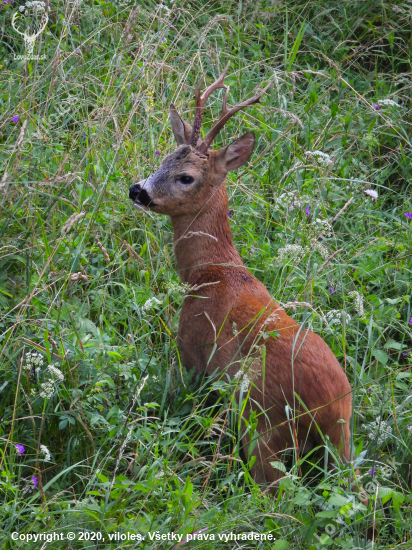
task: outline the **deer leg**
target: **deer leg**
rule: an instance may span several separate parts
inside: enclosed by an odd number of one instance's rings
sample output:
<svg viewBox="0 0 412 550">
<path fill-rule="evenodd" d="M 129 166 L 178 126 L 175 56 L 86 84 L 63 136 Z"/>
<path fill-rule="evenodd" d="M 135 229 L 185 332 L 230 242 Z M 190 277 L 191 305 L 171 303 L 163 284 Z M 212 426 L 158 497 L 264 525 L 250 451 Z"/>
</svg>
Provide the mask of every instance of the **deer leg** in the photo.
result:
<svg viewBox="0 0 412 550">
<path fill-rule="evenodd" d="M 338 426 L 329 436 L 331 443 L 339 450 L 341 458 L 346 459 L 347 462 L 353 459 L 350 450 L 350 431 L 349 424 L 347 423 Z M 350 481 L 352 491 L 358 493 L 360 502 L 367 507 L 368 505 L 368 499 L 367 494 L 363 488 L 355 483 L 355 479 L 353 476 Z M 329 457 L 328 465 L 329 469 L 334 469 L 334 464 L 333 459 Z M 360 475 L 359 470 L 355 470 L 355 475 Z"/>
<path fill-rule="evenodd" d="M 251 440 L 249 434 L 245 435 L 242 442 L 246 453 L 251 457 L 255 455 L 256 459 L 250 470 L 250 473 L 256 483 L 260 485 L 271 485 L 277 482 L 284 474 L 281 470 L 274 468 L 269 462 L 281 461 L 281 455 L 283 451 L 290 446 L 290 438 L 287 433 L 280 430 L 270 430 L 264 429 L 263 422 L 259 422 L 258 427 Z M 254 443 L 254 439 L 256 441 L 252 453 L 248 451 L 250 445 Z"/>
</svg>

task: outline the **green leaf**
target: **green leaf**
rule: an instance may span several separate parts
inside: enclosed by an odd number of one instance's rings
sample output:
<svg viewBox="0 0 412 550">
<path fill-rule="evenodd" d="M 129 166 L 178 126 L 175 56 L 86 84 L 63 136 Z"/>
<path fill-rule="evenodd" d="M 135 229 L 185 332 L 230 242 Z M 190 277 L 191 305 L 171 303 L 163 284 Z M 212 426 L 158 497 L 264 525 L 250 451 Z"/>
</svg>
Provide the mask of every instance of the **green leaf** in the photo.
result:
<svg viewBox="0 0 412 550">
<path fill-rule="evenodd" d="M 290 547 L 290 545 L 288 541 L 284 539 L 280 539 L 275 541 L 272 548 L 274 549 L 272 550 L 288 550 Z"/>
<path fill-rule="evenodd" d="M 393 505 L 396 510 L 399 509 L 399 508 L 404 501 L 405 499 L 403 493 L 396 491 L 394 491 L 392 497 L 392 501 Z"/>
<path fill-rule="evenodd" d="M 389 340 L 384 346 L 386 348 L 394 349 L 397 350 L 401 350 L 407 346 L 393 340 Z"/>
<path fill-rule="evenodd" d="M 374 350 L 373 349 L 372 354 L 378 361 L 384 365 L 386 365 L 389 359 L 389 356 L 382 350 Z"/>
<path fill-rule="evenodd" d="M 278 461 L 273 461 L 275 462 L 270 462 L 270 465 L 274 468 L 283 472 L 284 473 L 286 473 L 286 468 L 284 464 L 282 462 Z"/>
<path fill-rule="evenodd" d="M 339 512 L 339 510 L 335 509 L 337 510 L 327 510 L 316 513 L 316 517 L 325 518 L 334 518 L 338 516 Z"/>
<path fill-rule="evenodd" d="M 327 504 L 332 505 L 341 507 L 345 505 L 349 502 L 348 498 L 342 496 L 337 494 L 333 494 L 329 499 Z"/>
<path fill-rule="evenodd" d="M 382 503 L 384 504 L 391 498 L 393 493 L 393 489 L 386 487 L 379 487 L 377 497 L 382 499 Z"/>
<path fill-rule="evenodd" d="M 298 33 L 289 55 L 288 62 L 287 71 L 289 72 L 290 71 L 297 54 L 302 40 L 305 32 L 305 25 L 306 27 L 305 21 L 304 21 L 301 26 Z"/>
</svg>

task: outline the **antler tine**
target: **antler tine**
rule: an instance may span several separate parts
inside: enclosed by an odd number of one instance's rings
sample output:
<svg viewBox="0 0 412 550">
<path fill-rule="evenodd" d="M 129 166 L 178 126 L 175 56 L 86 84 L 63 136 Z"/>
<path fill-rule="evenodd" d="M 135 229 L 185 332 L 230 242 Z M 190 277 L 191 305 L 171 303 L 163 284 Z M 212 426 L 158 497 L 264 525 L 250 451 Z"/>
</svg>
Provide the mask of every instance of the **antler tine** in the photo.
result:
<svg viewBox="0 0 412 550">
<path fill-rule="evenodd" d="M 227 108 L 227 103 L 228 87 L 223 101 L 221 115 L 216 123 L 208 133 L 203 141 L 197 149 L 201 154 L 205 154 L 209 148 L 214 139 L 219 133 L 229 119 L 238 111 L 248 106 L 259 102 L 261 98 L 270 86 L 270 82 L 260 93 L 249 99 L 236 105 L 230 109 Z"/>
<path fill-rule="evenodd" d="M 228 95 L 230 88 L 229 86 L 226 86 L 226 91 L 223 99 L 222 106 L 221 114 L 219 118 L 221 118 L 226 114 L 228 110 L 227 107 L 227 103 Z"/>
<path fill-rule="evenodd" d="M 203 78 L 202 77 L 198 84 L 196 93 L 195 114 L 192 131 L 190 139 L 190 145 L 196 147 L 200 134 L 201 125 L 203 116 L 203 112 L 205 104 L 209 96 L 217 89 L 227 87 L 222 83 L 226 75 L 230 62 L 228 62 L 223 71 L 216 81 L 208 87 L 205 90 L 201 96 L 200 93 L 201 89 L 201 85 Z"/>
</svg>

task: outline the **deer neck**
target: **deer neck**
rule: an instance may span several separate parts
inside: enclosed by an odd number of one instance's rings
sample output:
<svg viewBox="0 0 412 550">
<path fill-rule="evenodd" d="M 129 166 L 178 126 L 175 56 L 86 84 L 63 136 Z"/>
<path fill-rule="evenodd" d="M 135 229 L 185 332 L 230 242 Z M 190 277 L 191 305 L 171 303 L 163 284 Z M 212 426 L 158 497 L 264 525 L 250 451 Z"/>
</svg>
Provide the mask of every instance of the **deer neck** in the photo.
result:
<svg viewBox="0 0 412 550">
<path fill-rule="evenodd" d="M 225 186 L 223 183 L 209 201 L 198 213 L 172 217 L 171 220 L 174 231 L 174 246 L 181 282 L 190 282 L 212 265 L 244 265 L 234 246 L 228 216 L 228 200 Z"/>
</svg>

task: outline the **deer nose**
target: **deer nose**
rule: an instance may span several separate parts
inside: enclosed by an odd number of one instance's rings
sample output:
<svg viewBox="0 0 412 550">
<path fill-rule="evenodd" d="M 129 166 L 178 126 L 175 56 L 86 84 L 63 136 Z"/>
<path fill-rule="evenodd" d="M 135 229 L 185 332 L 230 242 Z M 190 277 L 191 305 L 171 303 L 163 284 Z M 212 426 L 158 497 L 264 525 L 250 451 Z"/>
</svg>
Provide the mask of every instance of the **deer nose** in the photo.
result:
<svg viewBox="0 0 412 550">
<path fill-rule="evenodd" d="M 133 184 L 129 189 L 129 198 L 133 201 L 135 201 L 138 197 L 141 192 L 142 188 L 141 188 L 140 184 Z"/>
</svg>

